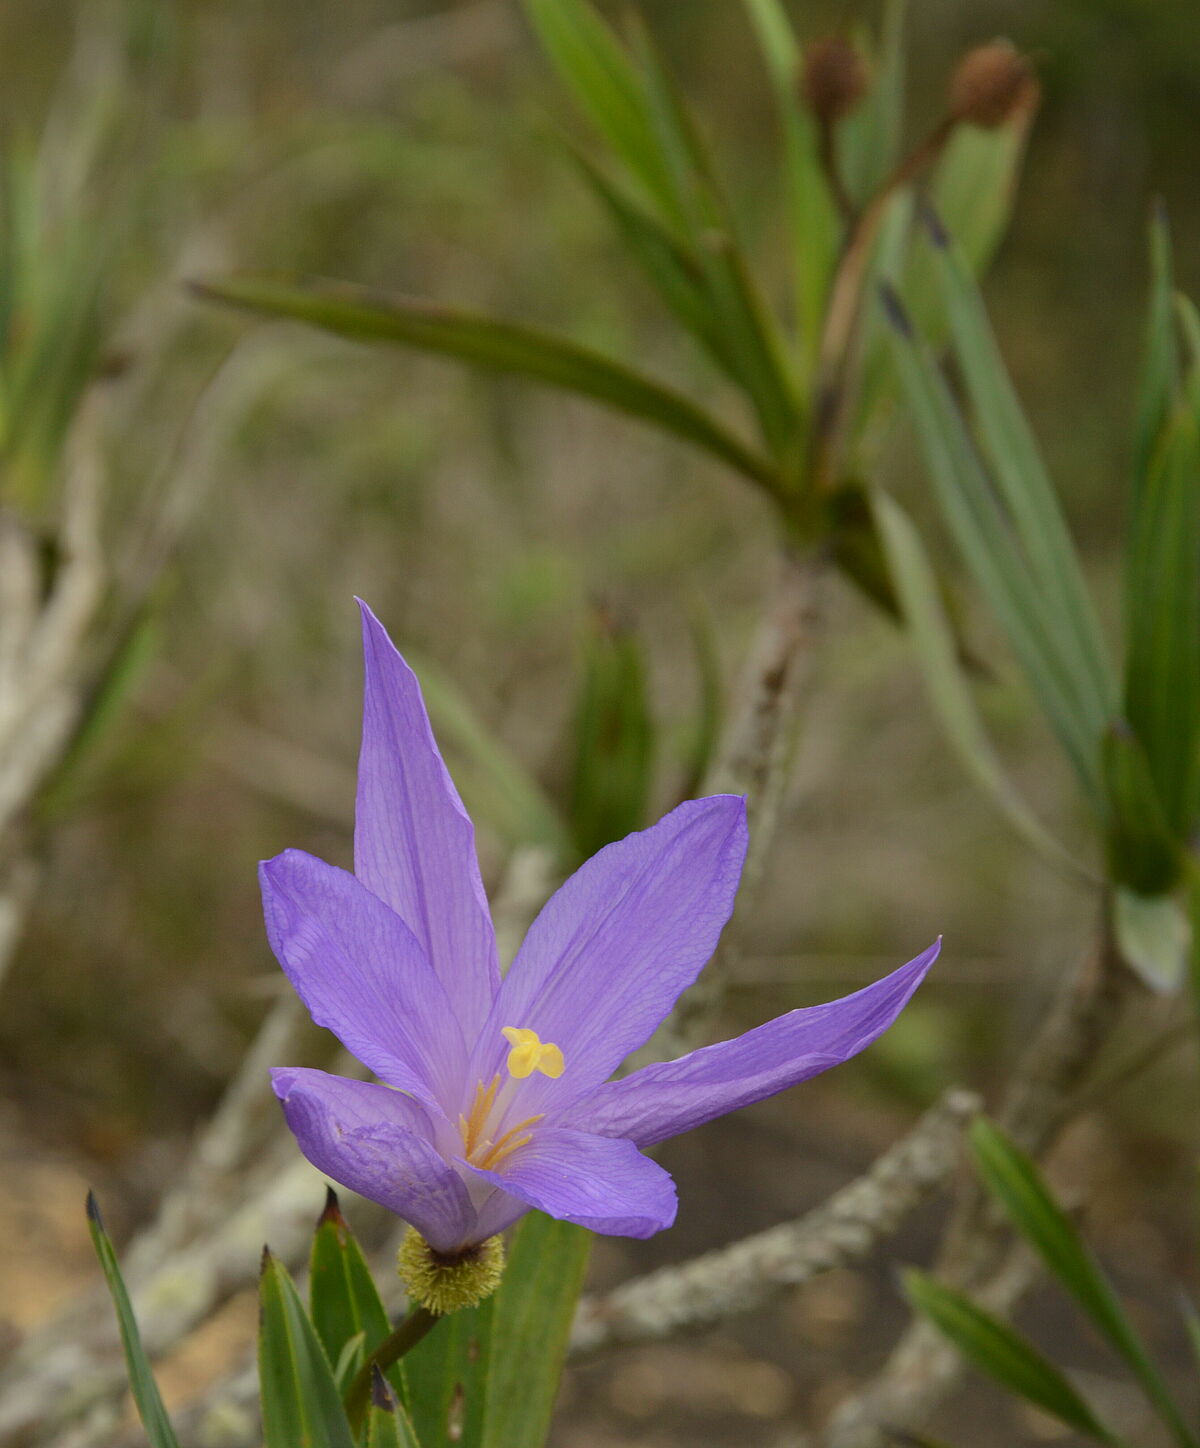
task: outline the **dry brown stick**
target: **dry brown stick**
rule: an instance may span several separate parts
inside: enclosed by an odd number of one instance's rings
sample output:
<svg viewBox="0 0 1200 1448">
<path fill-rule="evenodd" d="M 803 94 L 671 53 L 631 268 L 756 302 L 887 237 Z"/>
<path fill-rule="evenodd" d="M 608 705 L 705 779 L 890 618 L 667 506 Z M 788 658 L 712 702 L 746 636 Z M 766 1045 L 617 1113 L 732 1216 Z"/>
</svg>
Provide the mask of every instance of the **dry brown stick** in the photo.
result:
<svg viewBox="0 0 1200 1448">
<path fill-rule="evenodd" d="M 1067 979 L 1043 1025 L 1027 1048 L 996 1114 L 1001 1123 L 1022 1147 L 1036 1156 L 1045 1153 L 1062 1126 L 1099 1051 L 1139 984 L 1122 960 L 1107 928 L 1102 927 L 1097 945 Z M 892 1441 L 888 1429 L 916 1427 L 952 1387 L 962 1370 L 962 1360 L 923 1324 L 915 1321 L 906 1332 L 876 1379 L 835 1411 L 823 1439 L 824 1448 L 883 1448 Z M 963 1183 L 939 1252 L 936 1269 L 941 1279 L 987 1303 L 994 1303 L 1006 1277 L 1011 1238 L 997 1208 L 973 1177 Z M 1010 1309 L 1021 1293 L 1015 1292 L 1001 1303 Z"/>
<path fill-rule="evenodd" d="M 939 1189 L 958 1166 L 963 1127 L 982 1105 L 973 1092 L 951 1090 L 861 1176 L 805 1215 L 680 1265 L 667 1267 L 626 1283 L 604 1296 L 582 1300 L 571 1338 L 571 1353 L 582 1355 L 608 1348 L 663 1339 L 684 1331 L 706 1328 L 753 1310 L 780 1293 L 832 1268 L 863 1259 L 877 1244 L 893 1234 L 907 1215 Z"/>
</svg>

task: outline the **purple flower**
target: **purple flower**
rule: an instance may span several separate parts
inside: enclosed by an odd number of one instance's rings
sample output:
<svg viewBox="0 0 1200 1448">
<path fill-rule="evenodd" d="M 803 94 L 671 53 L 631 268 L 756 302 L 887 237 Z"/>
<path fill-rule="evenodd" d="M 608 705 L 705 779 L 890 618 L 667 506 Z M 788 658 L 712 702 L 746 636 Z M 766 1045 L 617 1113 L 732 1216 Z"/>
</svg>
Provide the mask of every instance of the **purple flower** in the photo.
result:
<svg viewBox="0 0 1200 1448">
<path fill-rule="evenodd" d="M 260 867 L 266 922 L 272 948 L 309 1012 L 385 1084 L 370 1084 L 300 1067 L 275 1069 L 272 1082 L 302 1151 L 321 1172 L 406 1219 L 440 1253 L 452 1254 L 501 1232 L 531 1207 L 604 1233 L 644 1237 L 672 1224 L 677 1209 L 673 1180 L 642 1149 L 813 1076 L 861 1051 L 891 1025 L 937 955 L 936 945 L 883 980 L 834 1003 L 792 1011 L 741 1036 L 610 1081 L 620 1063 L 648 1039 L 711 955 L 733 906 L 747 841 L 744 800 L 727 794 L 683 803 L 652 827 L 604 848 L 566 881 L 541 912 L 503 980 L 469 820 L 437 749 L 415 677 L 364 605 L 365 691 L 352 874 L 292 849 Z"/>
</svg>

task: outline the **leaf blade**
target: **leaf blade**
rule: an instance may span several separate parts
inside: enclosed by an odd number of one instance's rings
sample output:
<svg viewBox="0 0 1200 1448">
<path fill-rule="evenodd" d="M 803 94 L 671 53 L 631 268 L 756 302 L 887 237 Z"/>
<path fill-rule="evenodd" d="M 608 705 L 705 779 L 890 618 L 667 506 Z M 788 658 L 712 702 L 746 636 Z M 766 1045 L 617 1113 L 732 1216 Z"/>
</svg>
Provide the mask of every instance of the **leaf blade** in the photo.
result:
<svg viewBox="0 0 1200 1448">
<path fill-rule="evenodd" d="M 269 1251 L 264 1251 L 260 1288 L 259 1366 L 265 1448 L 357 1448 L 334 1379 L 332 1369 L 313 1324 L 306 1314 L 287 1271 Z"/>
<path fill-rule="evenodd" d="M 446 356 L 496 373 L 517 375 L 586 397 L 654 425 L 700 447 L 772 493 L 776 485 L 776 470 L 680 393 L 579 344 L 536 329 L 405 298 L 380 298 L 353 287 L 312 284 L 297 286 L 251 278 L 232 278 L 197 285 L 198 294 L 266 315 L 306 322 L 349 339 L 395 344 Z"/>
<path fill-rule="evenodd" d="M 1194 1440 L 1162 1378 L 1132 1326 L 1109 1280 L 1084 1244 L 1077 1229 L 1051 1195 L 1033 1161 L 995 1124 L 980 1116 L 973 1122 L 968 1134 L 971 1151 L 982 1180 L 1018 1230 L 1037 1251 L 1055 1278 L 1070 1292 L 1095 1327 L 1132 1371 L 1147 1397 L 1181 1448 L 1196 1448 Z"/>
<path fill-rule="evenodd" d="M 129 1297 L 112 1244 L 104 1227 L 94 1193 L 88 1192 L 87 1211 L 89 1231 L 114 1304 L 133 1397 L 152 1448 L 178 1448 L 178 1443 L 147 1359 Z"/>
<path fill-rule="evenodd" d="M 1118 1442 L 1108 1428 L 1104 1426 L 1062 1372 L 1011 1326 L 982 1309 L 959 1292 L 912 1268 L 903 1274 L 903 1288 L 911 1304 L 937 1327 L 968 1361 L 1008 1389 L 1081 1434 L 1110 1446 Z"/>
</svg>

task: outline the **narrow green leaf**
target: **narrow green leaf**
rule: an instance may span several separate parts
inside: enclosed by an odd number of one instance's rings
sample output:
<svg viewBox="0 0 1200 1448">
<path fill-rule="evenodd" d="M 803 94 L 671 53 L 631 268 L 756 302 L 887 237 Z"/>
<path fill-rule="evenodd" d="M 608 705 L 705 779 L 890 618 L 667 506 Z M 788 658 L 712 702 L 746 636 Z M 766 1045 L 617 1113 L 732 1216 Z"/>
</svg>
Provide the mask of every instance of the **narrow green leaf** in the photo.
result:
<svg viewBox="0 0 1200 1448">
<path fill-rule="evenodd" d="M 777 457 L 797 457 L 801 424 L 799 393 L 790 374 L 785 347 L 772 316 L 758 292 L 740 248 L 730 208 L 724 199 L 709 152 L 671 75 L 643 29 L 639 47 L 650 113 L 661 148 L 676 179 L 676 192 L 683 200 L 694 252 L 704 278 L 709 307 L 731 371 L 753 404 L 768 445 Z"/>
<path fill-rule="evenodd" d="M 576 343 L 514 323 L 503 322 L 410 299 L 376 297 L 357 288 L 320 284 L 294 286 L 249 277 L 198 286 L 199 294 L 267 315 L 293 318 L 352 339 L 396 344 L 444 355 L 493 372 L 520 375 L 588 397 L 652 424 L 699 446 L 772 492 L 776 486 L 777 472 L 684 396 Z"/>
<path fill-rule="evenodd" d="M 329 1361 L 285 1268 L 269 1251 L 264 1251 L 260 1288 L 259 1368 L 265 1448 L 355 1448 L 354 1438 L 345 1415 Z"/>
<path fill-rule="evenodd" d="M 494 1296 L 479 1306 L 450 1314 L 404 1357 L 407 1406 L 416 1435 L 424 1448 L 478 1448 L 482 1440 L 485 1384 L 492 1351 L 508 1352 L 508 1344 L 494 1343 L 492 1327 L 496 1301 Z"/>
<path fill-rule="evenodd" d="M 144 1350 L 130 1301 L 111 1242 L 104 1227 L 94 1193 L 88 1192 L 87 1211 L 89 1231 L 115 1307 L 132 1394 L 152 1448 L 179 1448 Z"/>
<path fill-rule="evenodd" d="M 330 1363 L 337 1365 L 335 1375 L 339 1396 L 343 1397 L 362 1360 L 384 1340 L 390 1332 L 389 1320 L 359 1245 L 341 1213 L 336 1194 L 329 1187 L 327 1201 L 314 1234 L 310 1258 L 310 1317 Z M 343 1363 L 344 1350 L 354 1339 L 359 1341 L 358 1355 Z"/>
<path fill-rule="evenodd" d="M 756 34 L 773 84 L 781 93 L 792 94 L 798 78 L 801 55 L 799 45 L 780 0 L 743 0 Z"/>
<path fill-rule="evenodd" d="M 586 1229 L 533 1212 L 521 1220 L 512 1240 L 508 1269 L 496 1299 L 493 1323 L 494 1345 L 489 1364 L 481 1448 L 543 1448 L 566 1356 L 567 1343 L 590 1251 L 591 1237 Z"/>
<path fill-rule="evenodd" d="M 866 34 L 856 38 L 862 49 L 873 50 L 871 86 L 863 99 L 838 125 L 838 149 L 841 169 L 848 192 L 859 206 L 865 205 L 893 170 L 903 134 L 905 0 L 885 0 L 878 43 L 872 47 Z"/>
<path fill-rule="evenodd" d="M 1074 677 L 1072 686 L 1097 733 L 1115 709 L 1117 685 L 1076 551 L 1051 482 L 995 340 L 980 293 L 954 240 L 935 221 L 927 230 L 954 343 L 980 439 L 1028 566 L 1033 584 L 1046 601 L 1042 617 L 1059 634 L 1059 657 Z"/>
<path fill-rule="evenodd" d="M 1076 1226 L 1052 1198 L 1034 1162 L 993 1123 L 980 1116 L 972 1125 L 968 1139 L 982 1180 L 1018 1230 L 1037 1251 L 1054 1277 L 1071 1293 L 1096 1328 L 1129 1367 L 1180 1448 L 1195 1448 L 1196 1439 L 1187 1427 L 1162 1378 L 1129 1321 L 1106 1275 L 1083 1243 Z"/>
<path fill-rule="evenodd" d="M 1049 722 L 1075 768 L 1089 801 L 1099 813 L 1104 805 L 1099 776 L 1099 739 L 1107 720 L 1097 718 L 1090 698 L 1080 697 L 1075 661 L 1064 657 L 1061 622 L 1039 590 L 996 493 L 938 367 L 895 296 L 885 291 L 894 355 L 939 506 L 971 574 L 998 619 Z"/>
<path fill-rule="evenodd" d="M 903 1274 L 904 1290 L 914 1308 L 928 1318 L 970 1363 L 999 1382 L 1002 1386 L 1087 1437 L 1111 1446 L 1119 1441 L 1100 1421 L 1062 1372 L 1011 1326 L 975 1305 L 969 1298 L 912 1268 Z"/>
<path fill-rule="evenodd" d="M 1125 711 L 1143 745 L 1169 824 L 1182 837 L 1194 826 L 1200 791 L 1197 766 L 1200 761 L 1200 411 L 1186 397 L 1171 415 L 1137 492 L 1127 550 Z"/>
<path fill-rule="evenodd" d="M 1178 843 L 1173 836 L 1140 739 L 1124 721 L 1117 721 L 1104 735 L 1101 754 L 1107 805 L 1106 845 L 1110 878 L 1142 894 L 1155 895 L 1168 891 L 1178 880 L 1182 861 Z"/>
<path fill-rule="evenodd" d="M 946 736 L 964 769 L 1026 841 L 1059 864 L 1069 862 L 1077 869 L 1067 852 L 1041 825 L 1014 788 L 997 757 L 980 718 L 961 664 L 952 626 L 946 616 L 938 583 L 918 531 L 899 503 L 878 489 L 870 501 L 904 619 L 923 674 L 930 702 Z"/>
<path fill-rule="evenodd" d="M 622 43 L 586 0 L 524 0 L 525 10 L 547 56 L 577 104 L 620 159 L 639 180 L 647 194 L 671 223 L 682 227 L 686 220 L 673 175 L 661 151 L 639 77 Z"/>
<path fill-rule="evenodd" d="M 951 235 L 971 272 L 978 277 L 987 268 L 1007 227 L 1012 212 L 1032 114 L 1026 112 L 991 130 L 965 124 L 955 127 L 930 180 L 930 199 L 936 212 Z"/>
<path fill-rule="evenodd" d="M 367 1448 L 420 1448 L 412 1423 L 382 1373 L 376 1368 L 373 1375 L 371 1399 L 367 1421 Z"/>
<path fill-rule="evenodd" d="M 842 224 L 819 158 L 817 130 L 814 119 L 798 101 L 798 87 L 802 56 L 780 0 L 744 0 L 766 64 L 783 131 L 784 149 L 785 198 L 793 259 L 795 306 L 804 384 L 810 381 L 817 362 L 827 295 L 837 260 Z"/>
</svg>

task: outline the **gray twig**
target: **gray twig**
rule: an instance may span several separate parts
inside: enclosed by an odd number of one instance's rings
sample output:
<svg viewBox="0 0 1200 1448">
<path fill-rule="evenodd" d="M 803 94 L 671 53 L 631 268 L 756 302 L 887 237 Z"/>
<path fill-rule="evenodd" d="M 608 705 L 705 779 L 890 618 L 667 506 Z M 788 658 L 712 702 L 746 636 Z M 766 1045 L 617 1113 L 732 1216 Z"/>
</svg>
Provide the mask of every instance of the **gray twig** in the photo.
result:
<svg viewBox="0 0 1200 1448">
<path fill-rule="evenodd" d="M 670 1266 L 624 1284 L 606 1295 L 582 1300 L 571 1337 L 571 1352 L 580 1356 L 613 1347 L 663 1339 L 684 1331 L 703 1329 L 751 1311 L 778 1294 L 831 1269 L 860 1260 L 897 1230 L 904 1218 L 944 1184 L 958 1165 L 963 1127 L 982 1104 L 973 1093 L 955 1089 L 928 1111 L 908 1134 L 877 1159 L 863 1175 L 799 1219 L 772 1228 L 678 1266 Z"/>
</svg>

